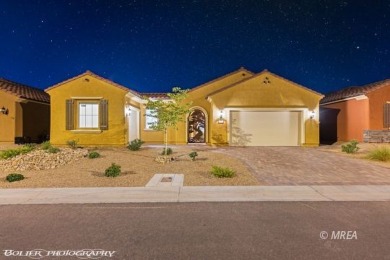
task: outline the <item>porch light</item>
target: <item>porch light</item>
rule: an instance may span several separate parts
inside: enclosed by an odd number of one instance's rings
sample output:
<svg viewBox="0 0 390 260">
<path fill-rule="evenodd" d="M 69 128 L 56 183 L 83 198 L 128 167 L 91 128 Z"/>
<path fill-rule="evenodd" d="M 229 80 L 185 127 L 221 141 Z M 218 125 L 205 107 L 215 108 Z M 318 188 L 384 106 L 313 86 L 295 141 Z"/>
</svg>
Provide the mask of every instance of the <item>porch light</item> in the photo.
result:
<svg viewBox="0 0 390 260">
<path fill-rule="evenodd" d="M 224 124 L 225 121 L 223 117 L 224 113 L 222 109 L 220 112 L 220 114 L 219 118 L 217 122 L 219 123 L 217 124 Z"/>
<path fill-rule="evenodd" d="M 3 106 L 0 110 L 1 113 L 5 115 L 7 115 L 9 111 L 8 109 Z"/>
<path fill-rule="evenodd" d="M 310 119 L 313 119 L 315 116 L 315 111 L 309 111 L 309 115 Z"/>
</svg>

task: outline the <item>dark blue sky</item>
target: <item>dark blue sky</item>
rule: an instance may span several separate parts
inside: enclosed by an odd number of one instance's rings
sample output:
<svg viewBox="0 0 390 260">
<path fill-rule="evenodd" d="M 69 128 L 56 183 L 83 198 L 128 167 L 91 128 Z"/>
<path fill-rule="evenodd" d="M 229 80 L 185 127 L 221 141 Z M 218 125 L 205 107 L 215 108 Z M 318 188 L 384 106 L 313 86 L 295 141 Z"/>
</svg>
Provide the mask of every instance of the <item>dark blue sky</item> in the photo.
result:
<svg viewBox="0 0 390 260">
<path fill-rule="evenodd" d="M 131 1 L 99 0 L 94 1 L 30 0 L 0 0 L 0 76 L 37 87 L 44 88 L 88 70 L 131 88 L 145 92 L 168 91 L 174 86 L 190 88 L 230 72 L 243 66 L 255 72 L 266 69 L 322 93 L 352 85 L 359 85 L 390 78 L 390 0 L 351 1 L 321 0 L 280 0 L 174 1 L 135 0 Z"/>
</svg>

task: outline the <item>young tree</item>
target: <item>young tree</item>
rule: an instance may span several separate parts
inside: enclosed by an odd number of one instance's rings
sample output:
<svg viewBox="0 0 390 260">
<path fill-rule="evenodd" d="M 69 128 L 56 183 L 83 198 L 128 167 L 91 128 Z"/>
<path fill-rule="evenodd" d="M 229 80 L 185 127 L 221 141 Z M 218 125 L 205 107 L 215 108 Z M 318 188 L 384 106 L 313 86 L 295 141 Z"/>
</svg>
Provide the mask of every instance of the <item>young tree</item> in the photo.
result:
<svg viewBox="0 0 390 260">
<path fill-rule="evenodd" d="M 155 100 L 147 98 L 146 110 L 151 111 L 145 115 L 158 119 L 150 125 L 152 129 L 164 132 L 164 143 L 165 147 L 164 151 L 165 161 L 168 149 L 168 128 L 177 126 L 178 122 L 184 121 L 184 117 L 189 111 L 191 103 L 184 103 L 184 101 L 187 97 L 188 90 L 183 90 L 177 86 L 172 89 L 172 93 L 167 94 L 169 98 L 168 100 L 160 100 L 162 99 Z"/>
</svg>

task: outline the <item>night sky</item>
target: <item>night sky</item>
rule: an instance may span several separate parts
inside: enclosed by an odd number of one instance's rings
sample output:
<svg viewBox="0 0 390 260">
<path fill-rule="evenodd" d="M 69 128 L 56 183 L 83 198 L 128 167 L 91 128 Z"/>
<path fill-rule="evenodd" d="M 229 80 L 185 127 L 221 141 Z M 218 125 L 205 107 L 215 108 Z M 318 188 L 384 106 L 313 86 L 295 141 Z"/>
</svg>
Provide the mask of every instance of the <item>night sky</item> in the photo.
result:
<svg viewBox="0 0 390 260">
<path fill-rule="evenodd" d="M 144 92 L 154 92 L 169 91 L 174 86 L 190 88 L 235 70 L 242 66 L 256 73 L 266 69 L 322 93 L 349 86 L 366 84 L 390 77 L 390 0 L 369 0 L 329 1 L 321 0 L 258 0 L 194 1 L 135 0 L 131 1 L 99 0 L 94 1 L 28 0 L 0 0 L 0 77 L 37 87 L 42 89 L 89 70 L 130 88 Z"/>
</svg>

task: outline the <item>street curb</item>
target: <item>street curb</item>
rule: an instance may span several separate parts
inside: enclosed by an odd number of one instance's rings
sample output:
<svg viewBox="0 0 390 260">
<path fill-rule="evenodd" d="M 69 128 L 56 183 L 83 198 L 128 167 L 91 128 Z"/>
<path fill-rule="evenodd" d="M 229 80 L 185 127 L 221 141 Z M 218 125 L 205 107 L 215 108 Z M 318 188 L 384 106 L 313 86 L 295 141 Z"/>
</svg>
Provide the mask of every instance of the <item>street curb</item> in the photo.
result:
<svg viewBox="0 0 390 260">
<path fill-rule="evenodd" d="M 390 185 L 350 185 L 328 186 L 312 185 L 310 186 L 188 186 L 180 187 L 176 186 L 166 187 L 132 187 L 76 188 L 57 188 L 15 189 L 0 189 L 0 205 L 47 204 L 83 204 L 106 203 L 134 203 L 157 202 L 229 202 L 262 201 L 371 201 L 390 201 Z"/>
</svg>

